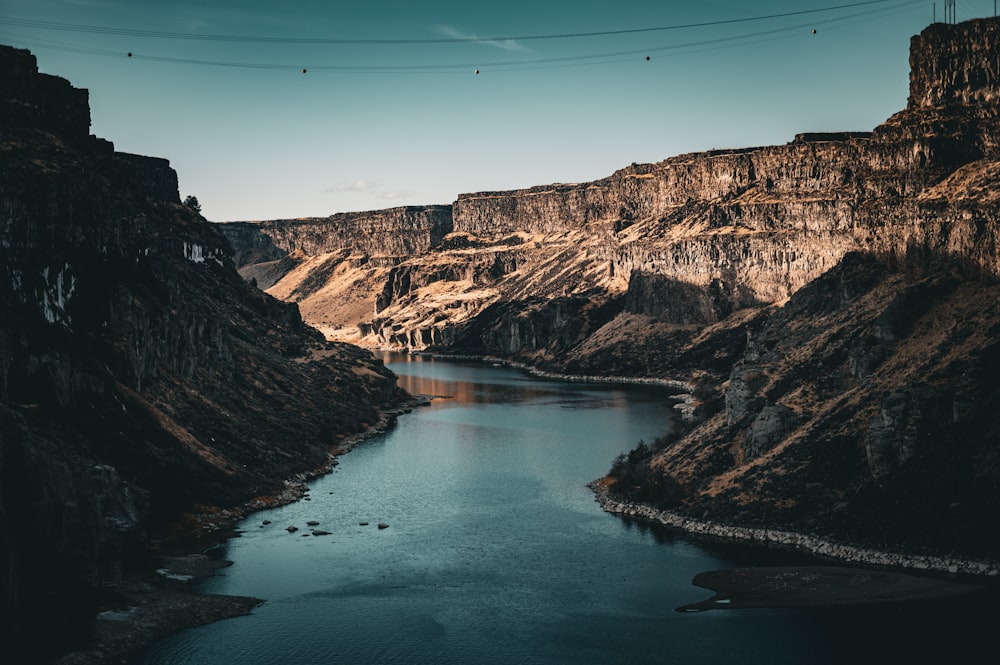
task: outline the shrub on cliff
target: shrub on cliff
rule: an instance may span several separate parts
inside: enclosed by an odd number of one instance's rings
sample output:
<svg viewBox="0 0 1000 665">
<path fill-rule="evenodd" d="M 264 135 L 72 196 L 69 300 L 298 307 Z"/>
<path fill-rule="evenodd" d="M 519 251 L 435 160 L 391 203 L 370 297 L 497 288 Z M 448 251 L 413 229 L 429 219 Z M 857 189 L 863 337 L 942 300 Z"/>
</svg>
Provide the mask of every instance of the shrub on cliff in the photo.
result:
<svg viewBox="0 0 1000 665">
<path fill-rule="evenodd" d="M 669 442 L 667 437 L 659 437 L 651 446 L 640 440 L 636 448 L 615 458 L 608 476 L 615 481 L 610 487 L 610 491 L 621 499 L 632 502 L 638 502 L 665 509 L 675 506 L 679 503 L 683 493 L 680 483 L 672 476 L 661 469 L 653 468 L 650 463 L 656 451 L 661 449 Z"/>
</svg>

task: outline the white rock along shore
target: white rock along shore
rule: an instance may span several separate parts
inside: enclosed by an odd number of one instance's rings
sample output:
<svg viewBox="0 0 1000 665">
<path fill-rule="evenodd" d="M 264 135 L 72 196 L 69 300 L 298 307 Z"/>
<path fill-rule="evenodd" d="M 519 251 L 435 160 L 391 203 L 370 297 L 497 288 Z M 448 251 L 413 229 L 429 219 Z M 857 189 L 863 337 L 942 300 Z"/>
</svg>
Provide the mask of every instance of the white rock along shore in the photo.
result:
<svg viewBox="0 0 1000 665">
<path fill-rule="evenodd" d="M 704 536 L 798 550 L 847 562 L 907 569 L 993 577 L 1000 575 L 1000 561 L 982 561 L 940 556 L 921 555 L 882 551 L 830 541 L 800 533 L 780 530 L 734 526 L 695 519 L 645 505 L 617 501 L 611 498 L 606 488 L 595 481 L 590 486 L 603 510 L 613 514 L 627 516 L 661 524 L 697 536 Z"/>
</svg>

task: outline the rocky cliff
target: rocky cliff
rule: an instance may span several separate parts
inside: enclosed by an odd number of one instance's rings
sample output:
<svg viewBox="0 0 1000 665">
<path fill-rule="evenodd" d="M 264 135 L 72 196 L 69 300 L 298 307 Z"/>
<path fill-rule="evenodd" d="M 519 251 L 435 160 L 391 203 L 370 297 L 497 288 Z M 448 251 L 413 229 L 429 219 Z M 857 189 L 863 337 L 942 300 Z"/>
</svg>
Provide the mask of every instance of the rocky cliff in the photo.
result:
<svg viewBox="0 0 1000 665">
<path fill-rule="evenodd" d="M 783 306 L 765 308 L 743 322 L 744 340 L 734 339 L 732 327 L 709 326 L 698 340 L 704 350 L 737 344 L 740 351 L 724 363 L 678 354 L 678 362 L 706 368 L 695 419 L 617 463 L 608 478 L 612 495 L 716 523 L 803 532 L 827 540 L 855 543 L 880 550 L 992 560 L 995 570 L 1000 541 L 991 524 L 1000 505 L 1000 419 L 996 418 L 1000 389 L 1000 286 L 994 276 L 984 277 L 979 268 L 946 256 L 915 251 L 906 257 L 880 257 L 859 253 L 847 254 L 837 266 L 795 293 Z"/>
<path fill-rule="evenodd" d="M 911 42 L 911 91 L 907 106 L 873 131 L 801 134 L 785 145 L 682 155 L 654 164 L 633 164 L 600 181 L 461 195 L 451 208 L 450 231 L 427 250 L 410 255 L 362 249 L 365 239 L 333 251 L 294 254 L 268 264 L 269 293 L 300 304 L 304 317 L 332 337 L 377 346 L 500 355 L 566 373 L 665 376 L 690 380 L 696 387 L 695 417 L 654 446 L 639 451 L 611 477 L 622 497 L 657 503 L 711 520 L 775 524 L 901 547 L 946 548 L 978 555 L 1000 552 L 988 519 L 1000 493 L 994 361 L 998 329 L 1000 129 L 1000 20 L 988 19 L 929 27 Z"/>
<path fill-rule="evenodd" d="M 242 266 L 277 259 L 289 254 L 318 255 L 344 249 L 368 256 L 375 254 L 400 257 L 405 257 L 426 252 L 439 243 L 446 234 L 452 231 L 451 206 L 412 206 L 361 213 L 339 213 L 326 218 L 311 218 L 257 222 L 233 222 L 221 228 L 234 246 L 236 263 Z"/>
<path fill-rule="evenodd" d="M 996 59 L 995 22 L 982 19 L 957 26 L 935 25 L 914 39 L 909 107 L 873 131 L 799 135 L 787 145 L 683 155 L 654 164 L 634 164 L 600 181 L 461 195 L 449 210 L 441 207 L 436 231 L 402 247 L 393 233 L 408 239 L 413 224 L 392 224 L 399 211 L 378 211 L 322 221 L 267 222 L 255 225 L 255 243 L 273 243 L 295 259 L 282 262 L 272 253 L 265 264 L 251 260 L 247 225 L 225 225 L 224 231 L 246 261 L 241 270 L 280 297 L 300 303 L 305 317 L 332 337 L 373 345 L 422 349 L 448 347 L 470 352 L 520 356 L 535 363 L 564 363 L 617 314 L 640 314 L 667 325 L 701 325 L 717 321 L 734 311 L 781 301 L 832 267 L 850 250 L 902 255 L 911 244 L 969 258 L 989 272 L 1000 270 L 1000 257 L 983 194 L 997 166 Z M 566 302 L 587 315 L 566 317 Z M 551 308 L 554 298 L 566 299 L 563 307 Z"/>
<path fill-rule="evenodd" d="M 176 175 L 166 160 L 116 153 L 111 143 L 90 136 L 88 94 L 59 78 L 39 73 L 32 54 L 0 46 L 0 343 L 0 588 L 7 649 L 41 659 L 88 627 L 94 590 L 146 565 L 152 533 L 197 506 L 229 506 L 280 490 L 284 478 L 325 464 L 333 445 L 378 419 L 378 406 L 396 399 L 395 378 L 366 351 L 330 342 L 304 324 L 295 305 L 283 303 L 244 283 L 235 270 L 227 240 L 209 223 L 179 202 Z"/>
</svg>

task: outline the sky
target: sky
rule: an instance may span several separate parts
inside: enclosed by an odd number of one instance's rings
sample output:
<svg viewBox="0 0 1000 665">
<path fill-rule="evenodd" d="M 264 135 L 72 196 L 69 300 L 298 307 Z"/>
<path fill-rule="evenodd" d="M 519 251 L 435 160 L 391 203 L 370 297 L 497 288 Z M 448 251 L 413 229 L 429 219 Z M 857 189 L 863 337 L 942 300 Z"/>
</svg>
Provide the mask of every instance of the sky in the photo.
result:
<svg viewBox="0 0 1000 665">
<path fill-rule="evenodd" d="M 944 14 L 944 0 L 769 0 L 529 0 L 475 3 L 450 0 L 397 1 L 133 0 L 0 0 L 0 43 L 32 50 L 42 72 L 58 75 L 90 91 L 92 134 L 112 141 L 120 151 L 167 158 L 178 172 L 181 196 L 195 195 L 210 221 L 297 218 L 408 205 L 448 204 L 462 193 L 596 180 L 634 162 L 656 162 L 681 153 L 786 143 L 801 131 L 869 131 L 907 104 L 909 39 Z M 994 1 L 957 0 L 957 20 L 994 15 Z"/>
</svg>

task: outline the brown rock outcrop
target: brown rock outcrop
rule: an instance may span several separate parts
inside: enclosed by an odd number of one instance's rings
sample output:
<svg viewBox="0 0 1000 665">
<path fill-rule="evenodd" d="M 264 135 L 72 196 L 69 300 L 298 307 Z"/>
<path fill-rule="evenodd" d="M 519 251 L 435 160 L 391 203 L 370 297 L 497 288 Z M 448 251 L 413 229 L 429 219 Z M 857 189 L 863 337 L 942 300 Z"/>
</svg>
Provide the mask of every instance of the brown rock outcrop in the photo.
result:
<svg viewBox="0 0 1000 665">
<path fill-rule="evenodd" d="M 424 206 L 412 206 L 358 213 L 339 213 L 326 218 L 311 218 L 254 222 L 232 222 L 219 227 L 236 249 L 235 258 L 238 267 L 245 266 L 260 255 L 251 252 L 245 255 L 246 250 L 268 248 L 265 253 L 275 257 L 300 252 L 310 255 L 317 255 L 345 249 L 365 255 L 406 257 L 427 251 L 439 243 L 452 229 L 451 205 Z"/>
</svg>

